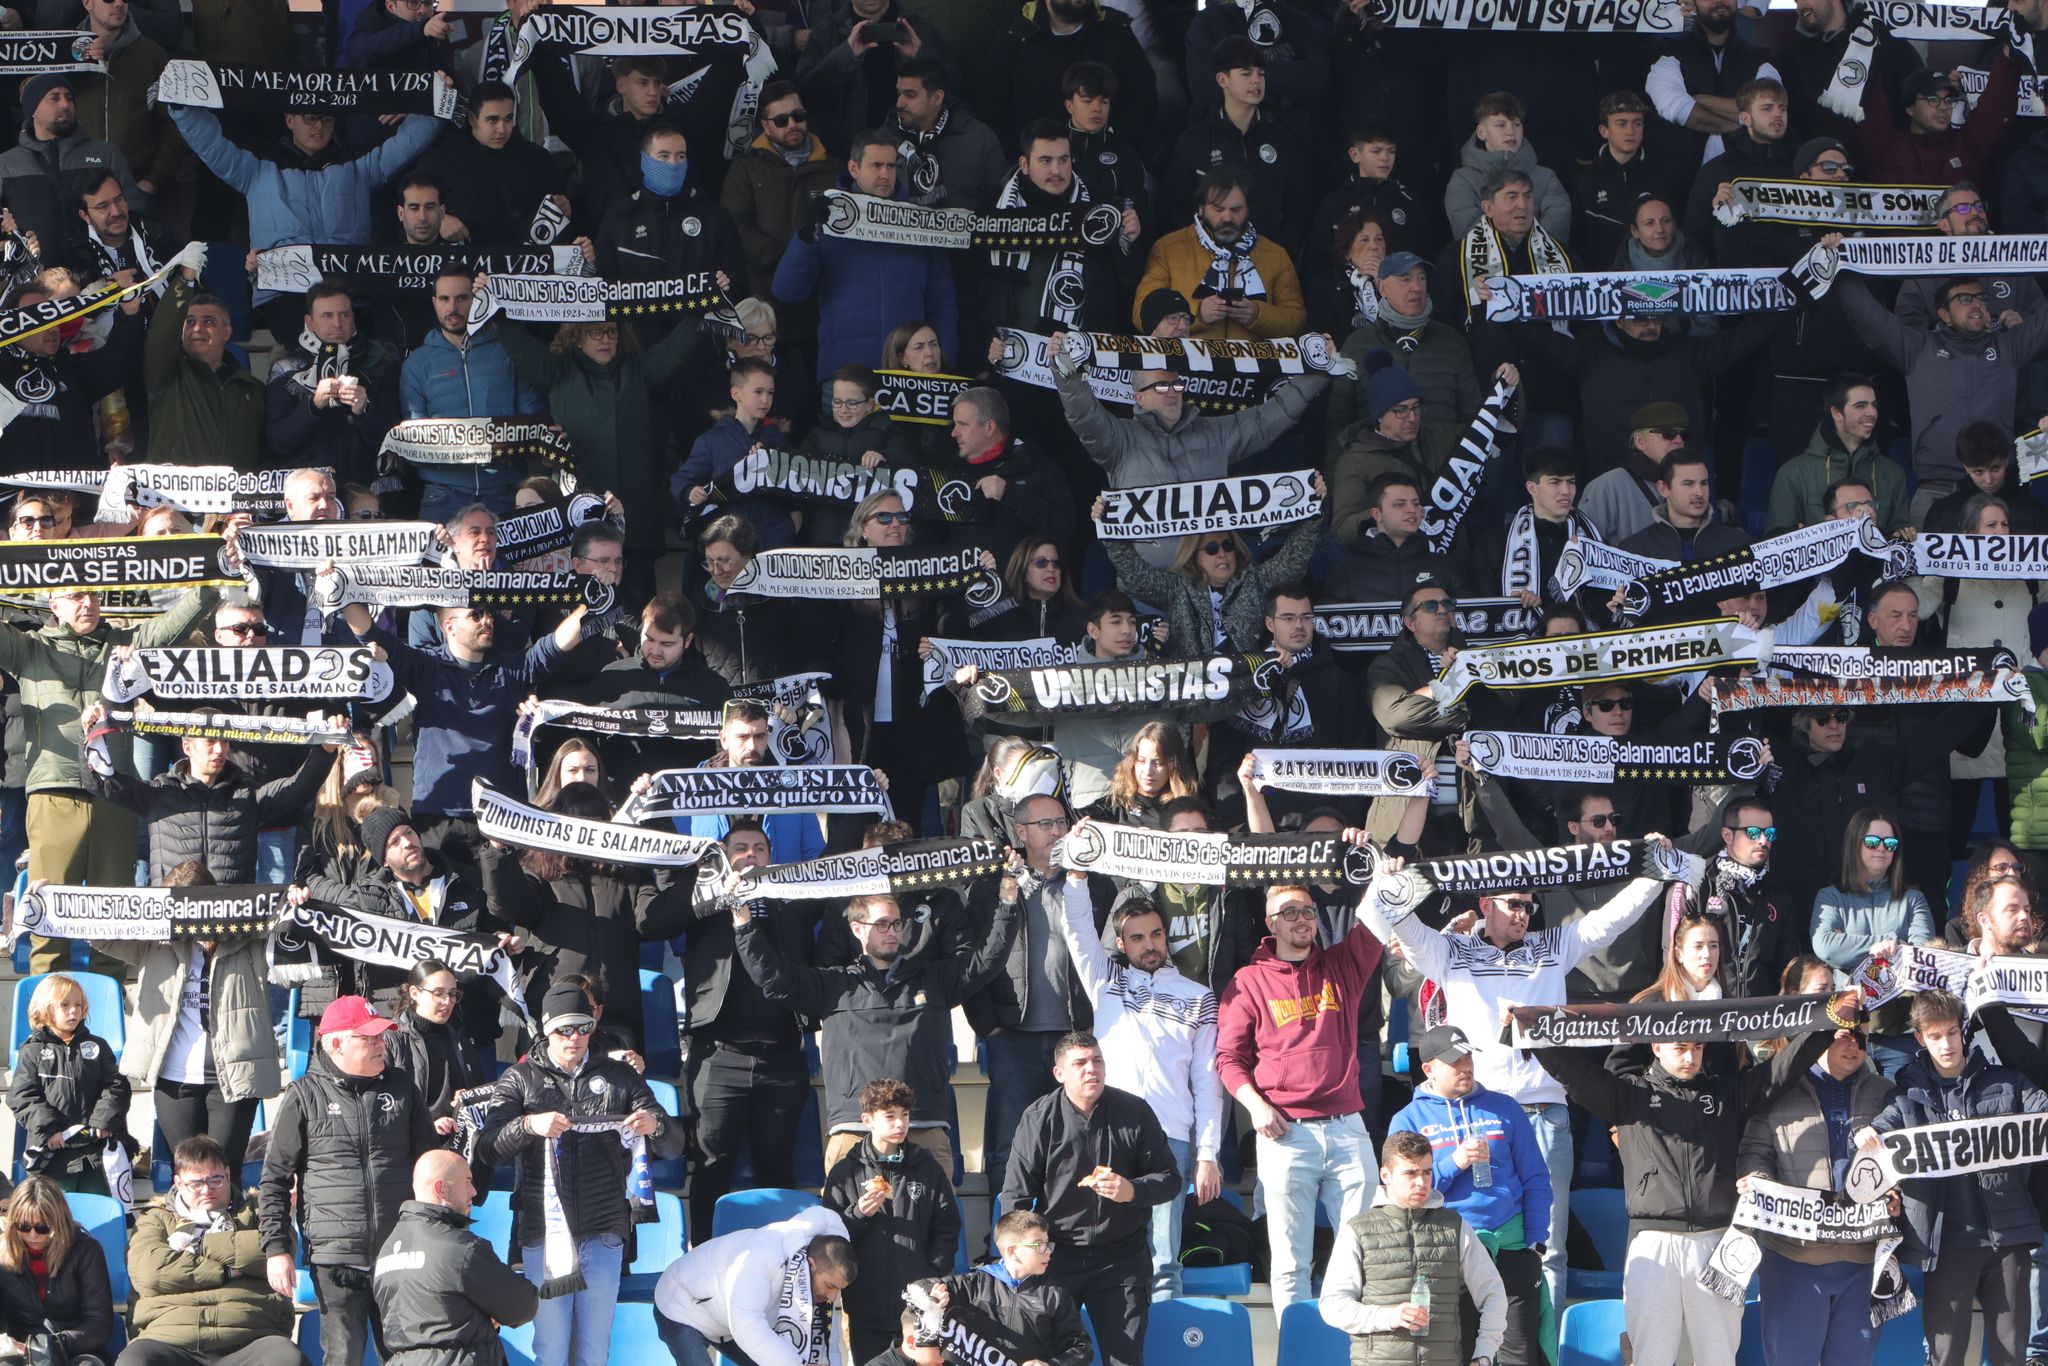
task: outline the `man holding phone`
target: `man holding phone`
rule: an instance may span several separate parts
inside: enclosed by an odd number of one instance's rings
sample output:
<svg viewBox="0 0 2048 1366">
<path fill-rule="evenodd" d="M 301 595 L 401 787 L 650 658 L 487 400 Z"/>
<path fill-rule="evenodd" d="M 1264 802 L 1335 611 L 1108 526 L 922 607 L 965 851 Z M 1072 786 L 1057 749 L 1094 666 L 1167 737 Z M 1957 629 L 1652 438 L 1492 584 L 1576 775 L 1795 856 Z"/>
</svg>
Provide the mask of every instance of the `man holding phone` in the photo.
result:
<svg viewBox="0 0 2048 1366">
<path fill-rule="evenodd" d="M 1196 186 L 1192 223 L 1155 241 L 1134 298 L 1141 301 L 1158 288 L 1176 290 L 1194 305 L 1193 337 L 1205 340 L 1292 337 L 1305 330 L 1307 308 L 1296 271 L 1286 251 L 1257 230 L 1254 220 L 1253 188 L 1246 174 L 1226 165 L 1212 170 Z"/>
<path fill-rule="evenodd" d="M 921 57 L 944 61 L 946 56 L 936 29 L 906 16 L 897 0 L 842 0 L 830 5 L 810 5 L 814 25 L 797 63 L 795 78 L 811 117 L 812 131 L 834 150 L 846 147 L 854 134 L 875 124 L 874 111 L 894 105 L 895 81 L 906 63 Z"/>
<path fill-rule="evenodd" d="M 265 387 L 265 417 L 269 443 L 280 464 L 333 469 L 337 481 L 369 484 L 376 476 L 376 458 L 385 433 L 398 419 L 397 351 L 381 341 L 358 336 L 352 300 L 345 284 L 324 279 L 307 291 L 303 330 L 297 342 L 272 365 Z"/>
</svg>

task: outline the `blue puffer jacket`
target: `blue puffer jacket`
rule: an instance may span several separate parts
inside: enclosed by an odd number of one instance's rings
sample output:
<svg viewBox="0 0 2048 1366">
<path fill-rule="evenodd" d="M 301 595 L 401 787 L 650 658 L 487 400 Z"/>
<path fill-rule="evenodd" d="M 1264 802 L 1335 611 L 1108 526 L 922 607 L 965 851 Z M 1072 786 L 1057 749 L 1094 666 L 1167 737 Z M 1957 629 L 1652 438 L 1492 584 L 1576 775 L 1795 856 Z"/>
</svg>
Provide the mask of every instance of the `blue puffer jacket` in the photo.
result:
<svg viewBox="0 0 2048 1366">
<path fill-rule="evenodd" d="M 426 114 L 409 114 L 390 139 L 362 156 L 315 171 L 286 169 L 233 143 L 223 132 L 217 115 L 205 109 L 173 105 L 170 116 L 187 143 L 211 171 L 244 196 L 250 209 L 250 244 L 259 251 L 282 244 L 310 243 L 362 245 L 372 240 L 371 191 L 417 160 L 443 128 L 442 122 Z M 258 292 L 257 302 L 273 297 L 275 292 Z"/>
<path fill-rule="evenodd" d="M 798 235 L 791 239 L 772 280 L 776 299 L 791 304 L 819 294 L 819 376 L 828 376 L 843 365 L 879 366 L 883 342 L 894 327 L 909 321 L 926 320 L 937 329 L 944 357 L 956 363 L 957 308 L 953 275 L 947 253 L 934 249 L 825 238 L 813 243 Z M 843 176 L 840 188 L 853 188 Z"/>
<path fill-rule="evenodd" d="M 466 348 L 456 348 L 437 327 L 429 331 L 424 342 L 406 357 L 401 374 L 401 401 L 405 418 L 504 417 L 546 413 L 546 398 L 538 388 L 518 378 L 494 325 L 470 336 Z M 424 483 L 442 484 L 481 494 L 484 490 L 510 488 L 522 475 L 519 470 L 495 465 L 469 466 L 420 465 L 418 471 Z"/>
<path fill-rule="evenodd" d="M 695 440 L 689 454 L 671 478 L 670 492 L 686 536 L 693 539 L 700 510 L 687 502 L 690 489 L 712 482 L 729 471 L 756 445 L 778 449 L 786 444 L 782 430 L 770 420 L 750 433 L 734 416 L 723 417 Z M 776 549 L 795 544 L 796 532 L 787 501 L 768 497 L 748 497 L 723 506 L 717 511 L 742 516 L 755 528 L 758 550 Z"/>
</svg>

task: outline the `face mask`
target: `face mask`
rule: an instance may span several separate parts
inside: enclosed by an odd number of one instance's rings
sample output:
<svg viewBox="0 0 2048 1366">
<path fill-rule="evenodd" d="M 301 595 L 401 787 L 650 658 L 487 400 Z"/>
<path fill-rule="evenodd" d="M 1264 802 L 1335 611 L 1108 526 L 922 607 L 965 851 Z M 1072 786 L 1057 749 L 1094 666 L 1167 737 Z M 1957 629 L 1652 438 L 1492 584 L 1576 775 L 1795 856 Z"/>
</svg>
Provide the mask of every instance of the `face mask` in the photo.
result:
<svg viewBox="0 0 2048 1366">
<path fill-rule="evenodd" d="M 657 196 L 666 198 L 678 195 L 684 187 L 688 170 L 687 160 L 675 164 L 658 160 L 643 151 L 640 158 L 643 182 L 648 191 Z"/>
</svg>

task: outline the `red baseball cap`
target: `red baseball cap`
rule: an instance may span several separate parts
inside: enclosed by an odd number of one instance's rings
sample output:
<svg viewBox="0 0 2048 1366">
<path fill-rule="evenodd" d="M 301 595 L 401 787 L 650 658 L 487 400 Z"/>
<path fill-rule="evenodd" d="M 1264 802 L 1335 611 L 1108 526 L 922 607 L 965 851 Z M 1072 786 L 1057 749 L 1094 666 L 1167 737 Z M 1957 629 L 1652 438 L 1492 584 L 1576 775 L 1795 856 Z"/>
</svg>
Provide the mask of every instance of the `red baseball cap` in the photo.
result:
<svg viewBox="0 0 2048 1366">
<path fill-rule="evenodd" d="M 322 1014 L 317 1027 L 317 1036 L 324 1037 L 332 1033 L 351 1032 L 368 1037 L 396 1027 L 396 1021 L 379 1015 L 365 997 L 351 995 L 337 998 Z"/>
</svg>

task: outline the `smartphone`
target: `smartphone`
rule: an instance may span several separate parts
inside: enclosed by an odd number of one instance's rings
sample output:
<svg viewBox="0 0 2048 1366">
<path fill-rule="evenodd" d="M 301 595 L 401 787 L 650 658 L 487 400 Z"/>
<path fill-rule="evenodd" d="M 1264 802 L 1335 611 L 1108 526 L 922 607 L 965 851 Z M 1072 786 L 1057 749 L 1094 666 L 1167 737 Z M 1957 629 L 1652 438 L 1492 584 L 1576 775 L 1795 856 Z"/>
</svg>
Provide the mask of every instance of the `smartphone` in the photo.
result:
<svg viewBox="0 0 2048 1366">
<path fill-rule="evenodd" d="M 902 24 L 896 20 L 876 23 L 870 23 L 863 31 L 864 38 L 872 42 L 883 44 L 892 44 L 902 41 L 905 36 Z"/>
</svg>

